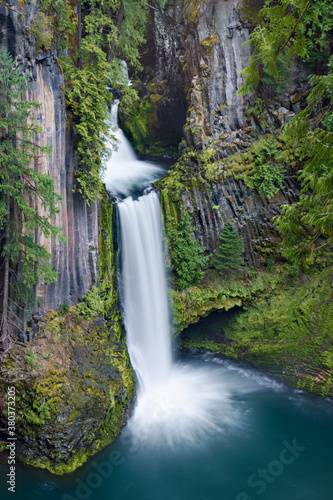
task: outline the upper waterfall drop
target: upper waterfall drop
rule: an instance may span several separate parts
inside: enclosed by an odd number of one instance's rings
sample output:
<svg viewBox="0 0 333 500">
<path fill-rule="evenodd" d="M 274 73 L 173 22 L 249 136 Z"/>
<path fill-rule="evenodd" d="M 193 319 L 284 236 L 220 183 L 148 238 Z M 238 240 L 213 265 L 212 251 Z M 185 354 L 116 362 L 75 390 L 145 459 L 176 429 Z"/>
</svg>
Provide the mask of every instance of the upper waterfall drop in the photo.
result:
<svg viewBox="0 0 333 500">
<path fill-rule="evenodd" d="M 138 160 L 134 151 L 129 141 L 122 130 L 117 126 L 117 121 L 119 102 L 117 99 L 112 105 L 110 115 L 111 131 L 116 140 L 116 151 L 114 148 L 114 141 L 110 141 L 109 148 L 113 149 L 111 157 L 106 163 L 106 167 L 103 177 L 107 190 L 113 194 L 128 198 L 131 194 L 142 194 L 143 189 L 150 183 L 160 178 L 165 172 L 164 168 L 151 162 Z"/>
</svg>

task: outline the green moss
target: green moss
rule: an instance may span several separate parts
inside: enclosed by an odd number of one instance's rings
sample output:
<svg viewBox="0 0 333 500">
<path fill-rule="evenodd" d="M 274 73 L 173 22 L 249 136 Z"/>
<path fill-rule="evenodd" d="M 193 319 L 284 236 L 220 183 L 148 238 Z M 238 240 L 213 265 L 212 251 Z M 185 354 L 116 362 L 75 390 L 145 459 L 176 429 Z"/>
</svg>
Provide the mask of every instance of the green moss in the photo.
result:
<svg viewBox="0 0 333 500">
<path fill-rule="evenodd" d="M 198 18 L 200 11 L 201 4 L 203 3 L 203 0 L 185 0 L 184 3 L 184 11 L 186 15 L 190 22 L 195 23 L 198 21 Z"/>
<path fill-rule="evenodd" d="M 135 379 L 120 328 L 111 330 L 102 321 L 93 322 L 80 317 L 80 328 L 77 328 L 78 317 L 74 307 L 62 319 L 60 336 L 57 341 L 54 337 L 54 325 L 59 318 L 50 319 L 43 332 L 44 343 L 43 348 L 53 352 L 53 361 L 32 376 L 26 376 L 15 383 L 17 399 L 17 426 L 21 435 L 25 436 L 25 440 L 18 449 L 18 458 L 30 465 L 47 469 L 53 473 L 60 474 L 71 472 L 81 465 L 92 455 L 113 441 L 125 424 L 135 391 Z M 65 341 L 64 333 L 75 330 L 75 337 Z M 37 353 L 41 348 L 40 344 L 36 347 Z M 40 443 L 44 444 L 42 449 Z"/>
<path fill-rule="evenodd" d="M 206 38 L 199 43 L 205 48 L 209 55 L 212 51 L 212 47 L 217 44 L 220 43 L 220 38 L 218 37 L 208 37 Z"/>
<path fill-rule="evenodd" d="M 189 325 L 208 315 L 211 312 L 215 310 L 222 310 L 227 311 L 237 306 L 247 306 L 252 300 L 265 292 L 267 294 L 279 279 L 279 275 L 268 274 L 263 272 L 258 272 L 249 280 L 240 275 L 225 277 L 215 270 L 210 269 L 206 274 L 203 284 L 199 287 L 192 287 L 182 291 L 171 290 L 169 294 L 171 306 L 173 313 L 173 331 L 177 334 Z"/>
<path fill-rule="evenodd" d="M 228 178 L 243 180 L 252 189 L 258 189 L 262 195 L 268 194 L 261 190 L 258 181 L 258 167 L 265 163 L 263 159 L 263 153 L 273 143 L 270 136 L 263 136 L 253 143 L 249 151 L 232 155 L 224 159 L 216 160 L 221 144 L 218 140 L 208 138 L 206 148 L 202 151 L 196 151 L 192 148 L 185 148 L 181 157 L 173 167 L 168 174 L 154 184 L 157 189 L 164 191 L 173 202 L 179 202 L 182 192 L 191 191 L 196 187 L 205 187 L 208 191 L 212 191 L 212 184 L 219 183 Z M 274 139 L 275 155 L 278 150 L 278 156 L 280 163 L 296 170 L 300 168 L 303 160 L 300 151 L 293 149 L 293 145 L 285 144 L 280 137 Z M 267 172 L 266 178 L 272 173 Z M 268 193 L 271 197 L 272 189 Z"/>
<path fill-rule="evenodd" d="M 209 349 L 227 356 L 236 357 L 268 372 L 276 376 L 293 387 L 298 387 L 323 396 L 333 396 L 333 300 L 333 275 L 331 266 L 326 269 L 314 271 L 312 275 L 303 275 L 295 281 L 288 279 L 287 275 L 282 275 L 269 290 L 265 287 L 265 293 L 248 301 L 246 310 L 237 310 L 226 318 L 222 330 L 216 334 L 220 340 L 223 335 L 223 342 L 201 334 L 194 338 L 190 337 L 184 332 L 181 337 L 183 346 Z M 186 316 L 195 319 L 203 311 L 203 307 L 191 302 L 190 313 L 186 312 Z M 207 300 L 206 309 L 207 314 L 209 305 Z M 211 303 L 211 311 L 215 304 Z"/>
<path fill-rule="evenodd" d="M 160 124 L 159 108 L 162 103 L 167 101 L 167 97 L 162 94 L 156 93 L 155 86 L 150 85 L 150 93 L 141 100 L 132 104 L 131 108 L 126 110 L 126 112 L 121 113 L 121 122 L 125 133 L 136 151 L 142 155 L 159 156 L 170 155 L 174 156 L 179 154 L 175 146 L 168 137 L 163 138 L 160 136 L 161 122 Z"/>
</svg>

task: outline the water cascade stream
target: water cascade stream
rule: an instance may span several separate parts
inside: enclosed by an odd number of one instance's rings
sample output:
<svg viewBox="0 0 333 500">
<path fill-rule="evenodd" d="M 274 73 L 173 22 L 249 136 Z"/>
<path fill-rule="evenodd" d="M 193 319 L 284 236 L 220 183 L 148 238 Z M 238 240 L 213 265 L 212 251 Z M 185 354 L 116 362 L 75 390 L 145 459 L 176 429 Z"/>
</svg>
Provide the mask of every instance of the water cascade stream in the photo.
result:
<svg viewBox="0 0 333 500">
<path fill-rule="evenodd" d="M 171 370 L 171 350 L 166 285 L 163 264 L 163 254 L 161 240 L 161 223 L 159 199 L 157 193 L 152 192 L 135 200 L 129 196 L 124 202 L 119 204 L 119 210 L 121 226 L 121 236 L 123 251 L 123 266 L 125 317 L 128 347 L 132 363 L 138 377 L 142 392 L 150 391 L 169 378 Z"/>
<path fill-rule="evenodd" d="M 155 439 L 163 438 L 170 442 L 180 438 L 192 439 L 194 433 L 217 428 L 217 422 L 221 417 L 222 402 L 224 402 L 224 421 L 228 418 L 225 390 L 221 378 L 215 376 L 207 369 L 194 370 L 187 365 L 182 365 L 172 362 L 172 355 L 167 292 L 162 243 L 161 212 L 158 193 L 151 189 L 143 189 L 150 183 L 163 175 L 164 171 L 156 165 L 138 160 L 122 131 L 115 129 L 119 150 L 110 158 L 105 175 L 108 189 L 114 194 L 125 198 L 118 206 L 121 230 L 122 266 L 122 296 L 128 348 L 132 364 L 139 382 L 137 407 L 130 426 L 133 433 L 143 439 L 149 434 L 150 438 L 155 434 Z M 112 109 L 112 126 L 116 126 L 117 104 Z M 143 196 L 135 197 L 140 190 Z"/>
</svg>

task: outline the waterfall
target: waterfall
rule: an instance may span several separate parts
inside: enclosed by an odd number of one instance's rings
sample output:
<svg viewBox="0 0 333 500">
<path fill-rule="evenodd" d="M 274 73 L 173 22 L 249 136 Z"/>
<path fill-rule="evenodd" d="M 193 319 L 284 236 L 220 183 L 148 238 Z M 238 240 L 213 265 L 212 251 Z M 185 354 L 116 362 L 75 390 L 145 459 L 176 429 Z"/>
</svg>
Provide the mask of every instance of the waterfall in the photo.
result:
<svg viewBox="0 0 333 500">
<path fill-rule="evenodd" d="M 171 370 L 171 350 L 166 285 L 161 238 L 161 220 L 159 199 L 157 193 L 152 192 L 135 200 L 130 196 L 118 205 L 121 226 L 122 254 L 122 261 L 124 313 L 127 335 L 127 341 L 130 357 L 140 383 L 140 390 L 144 392 L 149 391 L 169 378 Z"/>
<path fill-rule="evenodd" d="M 108 145 L 112 153 L 110 160 L 106 161 L 106 166 L 104 174 L 104 180 L 107 190 L 116 195 L 127 197 L 133 193 L 137 194 L 142 193 L 143 189 L 150 183 L 160 178 L 165 172 L 164 168 L 151 162 L 143 161 L 139 161 L 129 141 L 122 130 L 117 125 L 117 120 L 119 101 L 116 100 L 112 105 L 110 116 L 110 121 L 112 134 L 116 141 L 116 151 L 114 148 L 114 140 L 110 140 Z"/>
<path fill-rule="evenodd" d="M 147 186 L 166 172 L 163 168 L 155 164 L 138 160 L 123 132 L 116 128 L 118 103 L 112 106 L 112 118 L 113 132 L 118 140 L 118 148 L 106 165 L 105 180 L 107 188 L 111 193 L 123 198 L 117 205 L 120 220 L 122 275 L 121 295 L 129 355 L 139 383 L 137 404 L 134 415 L 128 425 L 128 429 L 132 437 L 140 441 L 162 439 L 170 443 L 183 438 L 192 442 L 202 433 L 219 431 L 219 422 L 237 421 L 236 415 L 229 415 L 230 403 L 223 382 L 218 374 L 201 366 L 197 367 L 172 361 L 167 292 L 162 242 L 161 212 L 158 194 L 154 191 L 143 191 Z M 220 416 L 223 407 L 223 418 Z"/>
</svg>

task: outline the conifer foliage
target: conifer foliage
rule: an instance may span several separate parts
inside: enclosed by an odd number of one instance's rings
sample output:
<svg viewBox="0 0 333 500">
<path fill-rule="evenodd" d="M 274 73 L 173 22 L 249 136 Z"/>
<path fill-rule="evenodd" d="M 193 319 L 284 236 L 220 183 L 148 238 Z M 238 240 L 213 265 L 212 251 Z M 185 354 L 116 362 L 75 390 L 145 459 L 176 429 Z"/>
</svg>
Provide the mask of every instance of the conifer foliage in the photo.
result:
<svg viewBox="0 0 333 500">
<path fill-rule="evenodd" d="M 61 230 L 51 224 L 52 217 L 59 212 L 58 205 L 61 198 L 54 190 L 53 179 L 34 168 L 34 160 L 45 154 L 50 154 L 50 148 L 40 147 L 36 141 L 42 128 L 35 124 L 32 112 L 33 108 L 39 107 L 38 103 L 23 100 L 22 96 L 28 87 L 27 78 L 21 74 L 21 68 L 16 68 L 15 64 L 7 50 L 3 48 L 0 51 L 0 232 L 1 274 L 2 279 L 0 305 L 1 314 L 0 333 L 0 344 L 4 351 L 8 349 L 13 322 L 17 325 L 18 317 L 13 319 L 14 311 L 19 304 L 13 302 L 13 289 L 17 300 L 23 299 L 20 306 L 27 306 L 27 295 L 33 295 L 33 286 L 41 279 L 44 283 L 56 281 L 56 274 L 49 262 L 50 256 L 44 246 L 36 244 L 36 236 L 41 233 L 48 237 L 61 238 Z M 39 204 L 40 210 L 35 209 Z"/>
<path fill-rule="evenodd" d="M 244 244 L 242 236 L 236 231 L 231 223 L 227 221 L 220 236 L 221 242 L 211 262 L 212 266 L 220 271 L 229 272 L 229 271 L 239 269 L 243 262 Z"/>
<path fill-rule="evenodd" d="M 182 290 L 189 287 L 199 285 L 204 275 L 208 262 L 208 257 L 204 256 L 205 249 L 200 247 L 197 241 L 192 236 L 191 218 L 188 212 L 185 212 L 178 223 L 174 218 L 169 216 L 166 222 L 166 228 L 171 250 L 172 263 L 171 267 L 175 275 L 175 285 L 178 290 Z"/>
</svg>

